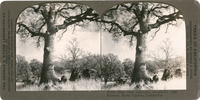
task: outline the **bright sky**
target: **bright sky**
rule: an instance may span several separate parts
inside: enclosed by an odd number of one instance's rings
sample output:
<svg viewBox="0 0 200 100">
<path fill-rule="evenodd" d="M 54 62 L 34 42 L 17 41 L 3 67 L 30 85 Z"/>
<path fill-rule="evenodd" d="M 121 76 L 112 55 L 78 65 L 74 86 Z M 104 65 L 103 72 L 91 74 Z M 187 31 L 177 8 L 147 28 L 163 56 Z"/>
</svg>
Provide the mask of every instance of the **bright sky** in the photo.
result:
<svg viewBox="0 0 200 100">
<path fill-rule="evenodd" d="M 77 38 L 78 39 L 80 48 L 87 52 L 91 52 L 93 54 L 100 54 L 100 33 L 101 32 L 92 30 L 88 31 L 79 29 L 75 31 L 74 35 L 72 31 L 73 30 L 67 29 L 69 30 L 65 33 L 60 41 L 58 41 L 58 37 L 55 44 L 56 53 L 55 51 L 55 56 L 58 56 L 65 53 L 65 48 L 69 41 L 73 38 Z M 164 27 L 157 33 L 155 38 L 151 41 L 151 37 L 150 35 L 156 31 L 152 31 L 149 33 L 148 45 L 147 43 L 148 48 L 148 51 L 155 51 L 158 46 L 164 39 L 169 38 L 172 43 L 172 47 L 174 50 L 175 54 L 181 56 L 185 57 L 186 51 L 186 46 L 185 39 L 186 41 L 185 32 L 185 23 L 181 23 L 180 26 L 176 27 L 169 27 L 167 33 L 164 32 L 166 32 L 166 28 Z M 130 58 L 135 61 L 135 47 L 131 48 L 129 46 L 125 41 L 126 38 L 124 36 L 118 43 L 114 42 L 111 38 L 111 34 L 106 33 L 108 32 L 103 32 L 102 35 L 102 42 L 103 46 L 102 50 L 103 54 L 114 53 L 112 54 L 118 55 L 119 59 L 122 61 L 126 58 Z M 25 57 L 28 62 L 33 59 L 37 59 L 41 61 L 43 61 L 43 47 L 39 48 L 41 49 L 36 48 L 35 44 L 30 40 L 23 44 L 19 42 L 19 37 L 17 34 L 16 44 L 17 42 L 16 48 L 17 48 L 16 52 L 21 55 Z M 63 32 L 59 31 L 57 36 Z"/>
</svg>

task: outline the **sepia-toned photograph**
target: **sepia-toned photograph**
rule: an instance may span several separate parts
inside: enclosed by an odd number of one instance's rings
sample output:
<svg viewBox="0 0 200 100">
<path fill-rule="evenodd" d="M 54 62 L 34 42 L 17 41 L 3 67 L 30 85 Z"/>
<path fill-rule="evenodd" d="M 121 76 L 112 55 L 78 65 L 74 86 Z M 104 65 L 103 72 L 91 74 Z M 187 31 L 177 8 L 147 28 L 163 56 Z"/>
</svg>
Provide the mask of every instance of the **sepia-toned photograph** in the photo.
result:
<svg viewBox="0 0 200 100">
<path fill-rule="evenodd" d="M 16 29 L 16 91 L 56 91 L 97 90 L 101 90 L 100 67 L 100 28 L 97 22 L 99 19 L 98 14 L 91 8 L 87 6 L 79 4 L 69 3 L 46 3 L 32 6 L 27 8 L 22 11 L 17 20 Z"/>
<path fill-rule="evenodd" d="M 124 3 L 116 5 L 107 10 L 104 14 L 102 18 L 103 25 L 102 26 L 102 42 L 102 55 L 102 75 L 104 79 L 103 82 L 105 83 L 102 87 L 103 90 L 186 90 L 186 39 L 185 24 L 183 16 L 179 10 L 172 6 L 167 4 L 159 3 L 137 2 L 133 2 L 131 3 Z"/>
<path fill-rule="evenodd" d="M 106 90 L 186 90 L 186 33 L 184 17 L 181 12 L 174 6 L 162 3 L 144 2 L 131 2 L 127 3 L 121 3 L 113 6 L 106 10 L 103 15 L 98 15 L 94 9 L 82 4 L 68 3 L 45 3 L 34 5 L 24 9 L 19 15 L 16 24 L 16 91 L 89 91 L 93 90 L 97 91 Z"/>
</svg>

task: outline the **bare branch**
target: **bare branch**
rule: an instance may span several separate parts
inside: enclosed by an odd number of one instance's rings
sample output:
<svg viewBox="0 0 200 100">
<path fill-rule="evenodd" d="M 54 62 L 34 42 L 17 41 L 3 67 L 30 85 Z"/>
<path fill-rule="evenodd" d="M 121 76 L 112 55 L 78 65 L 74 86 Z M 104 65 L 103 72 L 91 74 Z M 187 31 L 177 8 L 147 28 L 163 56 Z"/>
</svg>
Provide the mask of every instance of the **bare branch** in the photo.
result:
<svg viewBox="0 0 200 100">
<path fill-rule="evenodd" d="M 149 41 L 152 41 L 156 35 L 157 33 L 160 29 L 160 26 L 156 31 L 154 35 L 153 35 L 151 40 Z"/>
<path fill-rule="evenodd" d="M 151 24 L 148 26 L 152 28 L 150 29 L 154 28 L 157 28 L 164 24 L 174 21 L 176 21 L 176 19 L 183 19 L 183 17 L 180 17 L 181 15 L 180 11 L 167 15 L 165 15 L 159 18 L 156 22 L 157 23 Z"/>
<path fill-rule="evenodd" d="M 158 6 L 151 9 L 150 11 L 154 11 L 160 9 L 167 9 L 171 6 L 168 5 L 166 6 L 159 6 L 158 8 Z"/>
<path fill-rule="evenodd" d="M 37 48 L 39 48 L 41 44 L 40 45 L 40 41 L 41 37 L 39 36 L 36 43 L 37 44 Z"/>
<path fill-rule="evenodd" d="M 60 9 L 56 12 L 62 12 L 64 10 L 69 10 L 69 9 L 73 10 L 81 6 L 79 5 L 75 5 L 77 6 L 63 8 Z"/>
<path fill-rule="evenodd" d="M 20 26 L 18 27 L 24 27 L 30 34 L 31 32 L 31 37 L 38 36 L 44 37 L 45 35 L 45 33 L 37 32 L 32 31 L 29 27 L 24 24 L 20 23 L 18 23 L 16 24 Z"/>
<path fill-rule="evenodd" d="M 129 40 L 130 44 L 130 48 L 133 44 L 133 36 L 135 35 L 132 35 L 130 41 Z"/>
<path fill-rule="evenodd" d="M 119 5 L 115 6 L 117 7 L 113 7 L 107 11 L 114 11 L 118 9 L 119 7 Z"/>
<path fill-rule="evenodd" d="M 67 27 L 61 34 L 61 36 L 60 36 L 58 41 L 60 41 L 63 36 L 63 34 L 67 31 Z"/>
<path fill-rule="evenodd" d="M 93 9 L 92 8 L 88 8 L 86 12 L 85 10 L 85 12 L 75 16 L 70 16 L 68 19 L 67 17 L 63 24 L 59 25 L 57 25 L 57 29 L 59 30 L 60 29 L 64 29 L 70 25 L 74 24 L 78 22 L 84 21 L 86 19 L 91 19 L 91 20 L 94 18 L 90 17 L 92 18 L 87 18 L 88 16 L 92 16 L 93 15 L 94 17 L 96 17 L 95 13 L 94 15 L 92 13 L 93 11 Z"/>
<path fill-rule="evenodd" d="M 39 30 L 39 33 L 44 26 L 45 26 L 46 22 L 46 20 L 40 27 L 38 30 Z"/>
<path fill-rule="evenodd" d="M 122 26 L 119 25 L 119 24 L 112 21 L 109 21 L 101 20 L 101 22 L 109 24 L 111 24 L 111 26 L 115 25 L 116 26 L 124 33 L 124 36 L 128 35 L 132 35 L 137 36 L 137 33 L 139 32 L 133 32 L 133 30 L 129 31 L 124 30 L 122 27 Z M 136 22 L 136 24 L 137 24 L 137 23 Z M 135 26 L 134 25 L 134 27 L 135 27 Z"/>
</svg>

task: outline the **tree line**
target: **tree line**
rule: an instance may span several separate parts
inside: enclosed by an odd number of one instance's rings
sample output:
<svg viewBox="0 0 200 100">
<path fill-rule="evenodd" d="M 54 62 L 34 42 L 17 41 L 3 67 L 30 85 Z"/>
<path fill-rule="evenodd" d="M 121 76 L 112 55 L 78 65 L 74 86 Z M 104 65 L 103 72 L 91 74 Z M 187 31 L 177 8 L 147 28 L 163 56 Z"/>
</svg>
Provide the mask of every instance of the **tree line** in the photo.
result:
<svg viewBox="0 0 200 100">
<path fill-rule="evenodd" d="M 124 78 L 125 76 L 126 80 L 127 80 L 131 81 L 131 77 L 133 73 L 134 64 L 135 62 L 129 58 L 125 58 L 123 62 L 118 59 L 118 56 L 110 53 L 108 54 L 101 55 L 89 54 L 85 55 L 81 58 L 76 59 L 75 61 L 69 60 L 64 61 L 60 60 L 56 61 L 53 62 L 55 71 L 57 76 L 65 75 L 66 73 L 71 74 L 71 73 L 74 68 L 85 69 L 94 70 L 96 74 L 98 74 L 101 81 L 105 83 L 105 84 L 110 81 L 118 81 L 115 79 Z M 16 70 L 17 74 L 16 79 L 17 82 L 23 82 L 27 84 L 31 84 L 31 82 L 37 83 L 39 82 L 41 78 L 42 66 L 42 62 L 41 62 L 36 59 L 32 59 L 29 64 L 28 61 L 26 61 L 25 57 L 17 54 L 16 59 Z M 147 68 L 148 72 L 152 75 L 157 74 L 160 69 L 168 69 L 163 66 L 160 66 L 160 63 L 163 63 L 163 60 L 148 60 L 146 63 Z M 181 64 L 182 59 L 172 58 L 169 63 L 172 64 L 167 67 L 171 68 L 175 68 L 174 69 L 180 68 L 182 63 Z M 163 71 L 163 75 L 165 74 Z"/>
</svg>

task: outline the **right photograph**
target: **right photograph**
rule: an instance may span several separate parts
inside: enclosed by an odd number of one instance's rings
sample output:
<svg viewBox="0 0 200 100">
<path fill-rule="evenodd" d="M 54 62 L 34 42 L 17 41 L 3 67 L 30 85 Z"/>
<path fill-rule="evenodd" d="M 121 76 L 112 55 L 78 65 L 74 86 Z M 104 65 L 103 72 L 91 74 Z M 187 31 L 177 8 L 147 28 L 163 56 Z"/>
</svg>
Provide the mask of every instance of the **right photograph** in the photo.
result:
<svg viewBox="0 0 200 100">
<path fill-rule="evenodd" d="M 171 5 L 161 3 L 143 2 L 131 2 L 129 3 L 124 3 L 116 5 L 110 8 L 103 14 L 101 22 L 102 22 L 102 29 L 101 33 L 102 37 L 102 55 L 101 78 L 102 90 L 186 90 L 186 39 L 185 22 L 182 13 L 176 8 Z"/>
</svg>

